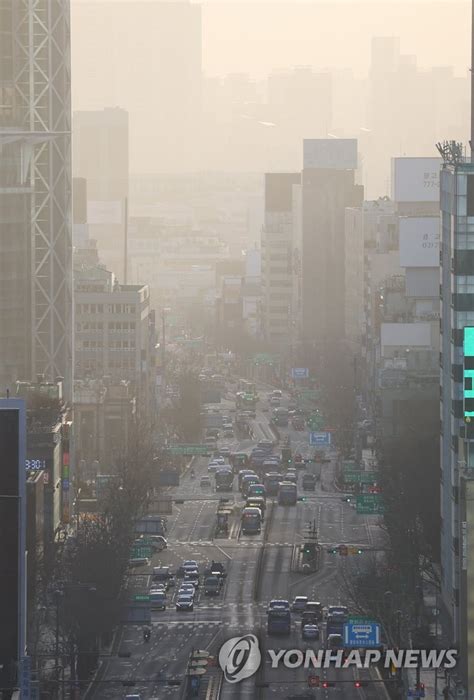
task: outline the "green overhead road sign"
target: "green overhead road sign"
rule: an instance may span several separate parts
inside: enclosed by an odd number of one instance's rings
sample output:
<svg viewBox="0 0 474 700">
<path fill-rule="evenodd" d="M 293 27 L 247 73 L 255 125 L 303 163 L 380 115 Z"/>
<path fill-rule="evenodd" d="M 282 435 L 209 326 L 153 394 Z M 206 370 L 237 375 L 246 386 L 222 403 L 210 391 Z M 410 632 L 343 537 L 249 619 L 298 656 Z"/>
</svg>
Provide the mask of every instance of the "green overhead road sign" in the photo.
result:
<svg viewBox="0 0 474 700">
<path fill-rule="evenodd" d="M 374 623 L 374 621 L 375 620 L 364 617 L 354 616 L 355 617 L 350 617 L 348 620 L 348 624 L 365 624 L 365 625 Z"/>
<path fill-rule="evenodd" d="M 371 471 L 358 471 L 348 470 L 343 473 L 344 482 L 349 483 L 361 483 L 370 484 L 378 481 L 379 476 L 379 472 Z"/>
<path fill-rule="evenodd" d="M 315 401 L 320 400 L 321 396 L 321 391 L 314 389 L 300 389 L 296 391 L 298 396 L 299 397 L 304 400 Z"/>
<path fill-rule="evenodd" d="M 210 453 L 210 449 L 208 445 L 204 444 L 178 444 L 169 446 L 169 453 L 172 455 L 207 455 Z"/>
<path fill-rule="evenodd" d="M 321 415 L 317 414 L 312 414 L 307 421 L 309 429 L 315 431 L 322 429 L 324 424 L 324 419 Z"/>
<path fill-rule="evenodd" d="M 133 601 L 136 602 L 150 602 L 150 595 L 148 594 L 136 594 L 134 595 L 133 596 Z"/>
<path fill-rule="evenodd" d="M 359 514 L 382 514 L 385 512 L 385 508 L 381 494 L 361 494 L 356 497 L 356 512 Z"/>
<path fill-rule="evenodd" d="M 267 353 L 259 353 L 253 356 L 253 360 L 254 364 L 259 365 L 270 365 L 274 364 L 277 360 L 277 356 Z"/>
<path fill-rule="evenodd" d="M 353 461 L 342 461 L 341 464 L 342 469 L 343 473 L 360 471 L 359 466 Z"/>
<path fill-rule="evenodd" d="M 135 545 L 131 547 L 130 559 L 136 559 L 151 558 L 152 554 L 152 548 L 149 546 Z"/>
</svg>

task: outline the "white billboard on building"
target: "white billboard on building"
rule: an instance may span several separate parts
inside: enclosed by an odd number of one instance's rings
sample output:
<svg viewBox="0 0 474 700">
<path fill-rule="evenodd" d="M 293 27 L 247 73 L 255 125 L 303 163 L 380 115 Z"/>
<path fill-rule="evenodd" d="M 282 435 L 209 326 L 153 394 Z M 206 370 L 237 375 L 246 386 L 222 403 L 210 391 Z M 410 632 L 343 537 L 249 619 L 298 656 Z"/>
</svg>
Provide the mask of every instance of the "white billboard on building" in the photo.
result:
<svg viewBox="0 0 474 700">
<path fill-rule="evenodd" d="M 122 224 L 124 203 L 120 200 L 109 201 L 89 200 L 87 203 L 87 215 L 88 223 L 92 225 L 109 224 Z"/>
<path fill-rule="evenodd" d="M 321 168 L 341 170 L 357 168 L 357 139 L 304 139 L 303 146 L 303 168 Z"/>
<path fill-rule="evenodd" d="M 398 157 L 392 159 L 392 167 L 391 198 L 397 202 L 435 202 L 439 201 L 439 181 L 440 167 L 442 162 L 440 158 L 430 157 Z"/>
<path fill-rule="evenodd" d="M 401 217 L 399 221 L 399 241 L 400 267 L 439 267 L 439 262 L 440 222 L 439 217 Z"/>
</svg>

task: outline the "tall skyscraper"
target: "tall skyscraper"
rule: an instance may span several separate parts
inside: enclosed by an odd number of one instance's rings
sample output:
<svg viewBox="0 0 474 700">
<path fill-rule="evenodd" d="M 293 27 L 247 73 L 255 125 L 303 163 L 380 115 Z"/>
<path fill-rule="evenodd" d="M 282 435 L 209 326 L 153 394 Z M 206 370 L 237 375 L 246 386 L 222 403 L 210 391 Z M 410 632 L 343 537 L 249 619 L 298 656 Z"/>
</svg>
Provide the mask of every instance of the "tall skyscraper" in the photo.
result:
<svg viewBox="0 0 474 700">
<path fill-rule="evenodd" d="M 70 123 L 70 43 L 69 0 L 1 0 L 0 5 L 0 387 L 11 387 L 16 379 L 31 379 L 42 373 L 48 380 L 63 376 L 66 396 L 70 398 L 72 390 L 72 287 Z"/>
</svg>

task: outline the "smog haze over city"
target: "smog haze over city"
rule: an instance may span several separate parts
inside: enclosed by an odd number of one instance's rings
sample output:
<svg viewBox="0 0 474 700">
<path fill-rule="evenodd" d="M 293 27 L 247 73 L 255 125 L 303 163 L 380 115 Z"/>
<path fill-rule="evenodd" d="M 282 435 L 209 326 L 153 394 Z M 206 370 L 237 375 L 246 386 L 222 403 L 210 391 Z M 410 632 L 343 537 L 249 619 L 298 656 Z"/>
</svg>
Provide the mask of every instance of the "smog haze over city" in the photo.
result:
<svg viewBox="0 0 474 700">
<path fill-rule="evenodd" d="M 0 693 L 0 700 L 337 700 L 474 699 L 474 406 L 474 0 L 0 0 Z"/>
</svg>

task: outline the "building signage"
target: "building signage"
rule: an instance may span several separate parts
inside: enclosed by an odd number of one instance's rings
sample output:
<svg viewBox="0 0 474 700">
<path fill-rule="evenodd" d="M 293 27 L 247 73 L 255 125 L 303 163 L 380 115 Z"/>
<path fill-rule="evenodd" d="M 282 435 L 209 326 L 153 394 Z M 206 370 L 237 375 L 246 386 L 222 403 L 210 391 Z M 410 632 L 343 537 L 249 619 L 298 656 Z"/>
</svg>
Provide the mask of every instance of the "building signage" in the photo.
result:
<svg viewBox="0 0 474 700">
<path fill-rule="evenodd" d="M 426 267 L 439 268 L 440 221 L 439 216 L 435 217 L 401 217 L 399 223 L 399 240 L 400 262 L 400 267 Z"/>
<path fill-rule="evenodd" d="M 441 158 L 431 157 L 397 157 L 392 159 L 392 199 L 397 202 L 439 202 L 439 182 L 440 176 Z"/>
</svg>

